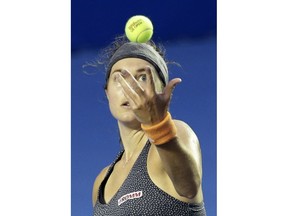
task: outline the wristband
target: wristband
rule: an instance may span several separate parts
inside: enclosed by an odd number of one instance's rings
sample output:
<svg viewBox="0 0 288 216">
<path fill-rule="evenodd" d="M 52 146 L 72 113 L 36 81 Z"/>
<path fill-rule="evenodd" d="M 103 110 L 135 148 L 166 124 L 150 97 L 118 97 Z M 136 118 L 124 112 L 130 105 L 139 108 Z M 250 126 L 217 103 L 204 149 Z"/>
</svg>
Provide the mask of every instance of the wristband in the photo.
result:
<svg viewBox="0 0 288 216">
<path fill-rule="evenodd" d="M 166 143 L 177 136 L 176 135 L 177 130 L 175 125 L 169 112 L 167 112 L 167 114 L 164 119 L 160 122 L 154 125 L 150 126 L 145 125 L 141 124 L 141 127 L 148 137 L 152 144 L 159 145 Z"/>
</svg>

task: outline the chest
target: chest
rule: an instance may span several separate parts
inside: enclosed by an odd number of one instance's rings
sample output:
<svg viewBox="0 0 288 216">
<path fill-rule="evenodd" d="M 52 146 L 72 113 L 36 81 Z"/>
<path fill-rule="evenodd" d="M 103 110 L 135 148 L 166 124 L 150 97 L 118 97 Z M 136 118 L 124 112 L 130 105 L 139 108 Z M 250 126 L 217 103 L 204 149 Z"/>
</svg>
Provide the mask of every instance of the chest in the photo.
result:
<svg viewBox="0 0 288 216">
<path fill-rule="evenodd" d="M 131 166 L 125 167 L 121 166 L 120 162 L 119 164 L 116 164 L 113 170 L 108 179 L 104 189 L 104 198 L 106 203 L 109 203 L 112 198 L 116 195 L 117 191 L 119 191 L 124 182 L 127 178 L 130 172 L 132 167 Z"/>
<path fill-rule="evenodd" d="M 115 165 L 109 176 L 104 188 L 102 188 L 103 192 L 103 196 L 105 200 L 105 203 L 109 203 L 114 197 L 118 199 L 123 195 L 133 193 L 139 191 L 143 191 L 147 189 L 148 185 L 156 186 L 162 189 L 164 188 L 168 188 L 172 185 L 166 180 L 168 179 L 167 175 L 163 175 L 163 170 L 159 169 L 157 165 L 158 164 L 155 158 L 159 158 L 152 153 L 153 152 L 151 147 L 150 151 L 145 154 L 145 158 L 142 154 L 140 157 L 136 156 L 133 160 L 129 161 L 126 165 L 121 158 Z M 153 182 L 151 180 L 151 173 L 152 175 Z M 161 185 L 165 185 L 164 187 Z M 156 185 L 153 184 L 156 183 Z"/>
</svg>

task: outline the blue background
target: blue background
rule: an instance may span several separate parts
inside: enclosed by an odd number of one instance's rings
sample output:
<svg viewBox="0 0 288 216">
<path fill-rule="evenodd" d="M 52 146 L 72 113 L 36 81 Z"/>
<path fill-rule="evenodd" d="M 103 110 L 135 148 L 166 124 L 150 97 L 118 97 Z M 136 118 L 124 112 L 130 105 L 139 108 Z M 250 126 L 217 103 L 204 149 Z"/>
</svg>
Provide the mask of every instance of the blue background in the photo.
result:
<svg viewBox="0 0 288 216">
<path fill-rule="evenodd" d="M 183 81 L 174 91 L 170 109 L 172 116 L 188 123 L 196 133 L 201 143 L 203 162 L 203 187 L 205 203 L 208 216 L 216 215 L 216 72 L 216 0 L 188 1 L 128 1 L 72 0 L 71 19 L 71 115 L 71 148 L 72 152 L 71 171 L 71 196 L 72 216 L 85 216 L 92 215 L 92 188 L 95 178 L 102 169 L 114 160 L 115 156 L 120 150 L 117 125 L 110 113 L 103 89 L 104 81 L 104 70 L 95 71 L 88 68 L 90 75 L 85 74 L 82 66 L 87 62 L 94 60 L 98 55 L 100 50 L 104 48 L 112 42 L 115 36 L 123 34 L 126 21 L 132 16 L 141 14 L 147 16 L 152 20 L 154 27 L 153 41 L 162 43 L 166 49 L 168 59 L 178 62 L 182 67 L 170 66 L 170 78 L 181 77 Z"/>
</svg>

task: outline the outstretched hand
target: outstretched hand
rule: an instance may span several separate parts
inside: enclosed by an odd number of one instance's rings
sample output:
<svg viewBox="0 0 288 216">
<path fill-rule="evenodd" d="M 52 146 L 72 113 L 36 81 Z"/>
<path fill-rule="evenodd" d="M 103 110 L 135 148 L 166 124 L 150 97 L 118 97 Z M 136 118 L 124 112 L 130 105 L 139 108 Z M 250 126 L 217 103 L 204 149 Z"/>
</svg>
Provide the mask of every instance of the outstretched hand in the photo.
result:
<svg viewBox="0 0 288 216">
<path fill-rule="evenodd" d="M 150 66 L 145 68 L 145 73 L 136 79 L 129 71 L 123 70 L 117 75 L 117 79 L 120 84 L 122 88 L 123 93 L 128 101 L 132 110 L 139 122 L 146 125 L 150 125 L 155 124 L 163 120 L 168 110 L 173 90 L 177 84 L 178 84 L 182 81 L 180 78 L 176 78 L 169 81 L 162 93 L 156 93 L 155 82 Z"/>
</svg>

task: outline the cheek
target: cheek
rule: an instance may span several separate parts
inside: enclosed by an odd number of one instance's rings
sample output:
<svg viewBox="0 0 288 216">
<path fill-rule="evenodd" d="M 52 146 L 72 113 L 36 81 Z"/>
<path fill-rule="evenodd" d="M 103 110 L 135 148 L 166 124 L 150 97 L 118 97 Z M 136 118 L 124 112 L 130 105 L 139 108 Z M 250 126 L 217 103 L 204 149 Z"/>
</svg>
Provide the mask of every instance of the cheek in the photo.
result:
<svg viewBox="0 0 288 216">
<path fill-rule="evenodd" d="M 114 91 L 114 90 L 110 88 L 109 91 L 108 89 L 106 94 L 109 101 L 109 103 L 113 103 L 115 100 L 116 98 L 117 100 L 117 91 Z"/>
<path fill-rule="evenodd" d="M 110 104 L 117 103 L 117 101 L 119 101 L 123 96 L 122 89 L 117 86 L 113 85 L 111 85 L 109 84 L 106 91 L 106 95 Z"/>
</svg>

